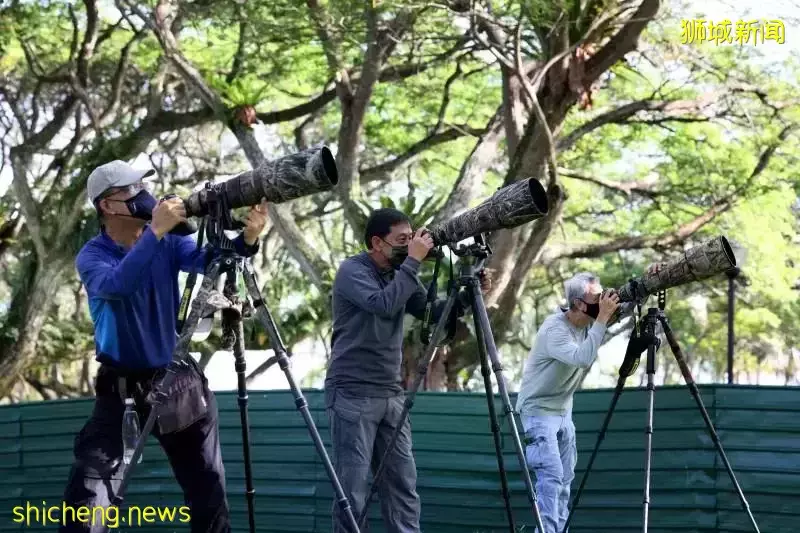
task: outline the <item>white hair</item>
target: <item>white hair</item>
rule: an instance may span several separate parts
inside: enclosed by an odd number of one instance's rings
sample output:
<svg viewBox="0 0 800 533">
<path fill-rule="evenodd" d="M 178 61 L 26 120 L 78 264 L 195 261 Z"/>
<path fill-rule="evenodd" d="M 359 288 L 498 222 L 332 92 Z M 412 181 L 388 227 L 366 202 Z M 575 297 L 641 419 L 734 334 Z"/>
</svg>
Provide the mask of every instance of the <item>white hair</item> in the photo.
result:
<svg viewBox="0 0 800 533">
<path fill-rule="evenodd" d="M 593 273 L 587 272 L 581 272 L 566 280 L 564 284 L 564 289 L 566 301 L 566 309 L 570 309 L 573 305 L 574 300 L 583 298 L 588 290 L 590 284 L 597 284 L 602 291 L 602 288 L 599 277 Z"/>
</svg>

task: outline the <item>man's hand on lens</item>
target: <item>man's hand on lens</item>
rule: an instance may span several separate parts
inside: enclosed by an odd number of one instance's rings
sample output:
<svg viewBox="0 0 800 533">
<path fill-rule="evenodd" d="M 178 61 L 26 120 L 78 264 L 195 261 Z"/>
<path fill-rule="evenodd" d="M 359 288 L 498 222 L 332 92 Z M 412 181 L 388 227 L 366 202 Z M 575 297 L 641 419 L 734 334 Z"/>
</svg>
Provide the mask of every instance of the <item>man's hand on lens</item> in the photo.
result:
<svg viewBox="0 0 800 533">
<path fill-rule="evenodd" d="M 596 321 L 602 324 L 607 324 L 610 319 L 619 306 L 619 297 L 615 290 L 610 290 L 603 293 L 600 298 L 599 303 L 599 311 Z"/>
<path fill-rule="evenodd" d="M 252 246 L 256 241 L 265 227 L 267 219 L 267 202 L 263 197 L 260 205 L 252 206 L 248 215 L 243 232 L 243 237 L 245 242 L 248 246 Z"/>
<path fill-rule="evenodd" d="M 167 233 L 180 223 L 187 221 L 184 203 L 181 199 L 176 197 L 161 201 L 153 211 L 152 216 L 151 229 L 159 240 Z"/>
<path fill-rule="evenodd" d="M 413 238 L 409 244 L 408 251 L 408 255 L 421 263 L 427 255 L 429 250 L 434 246 L 433 240 L 426 228 L 420 228 L 415 233 Z"/>
</svg>

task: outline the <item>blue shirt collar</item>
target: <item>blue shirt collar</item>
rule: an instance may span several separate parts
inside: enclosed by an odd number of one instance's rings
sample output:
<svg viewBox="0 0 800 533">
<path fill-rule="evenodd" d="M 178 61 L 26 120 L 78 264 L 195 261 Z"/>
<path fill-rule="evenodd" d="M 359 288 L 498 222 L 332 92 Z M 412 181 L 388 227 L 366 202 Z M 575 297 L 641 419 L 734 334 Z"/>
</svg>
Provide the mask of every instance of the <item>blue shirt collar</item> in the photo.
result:
<svg viewBox="0 0 800 533">
<path fill-rule="evenodd" d="M 104 226 L 101 226 L 100 231 L 99 239 L 100 243 L 120 253 L 125 254 L 131 250 L 119 244 L 115 241 L 108 235 Z M 148 224 L 144 227 L 147 228 Z"/>
</svg>

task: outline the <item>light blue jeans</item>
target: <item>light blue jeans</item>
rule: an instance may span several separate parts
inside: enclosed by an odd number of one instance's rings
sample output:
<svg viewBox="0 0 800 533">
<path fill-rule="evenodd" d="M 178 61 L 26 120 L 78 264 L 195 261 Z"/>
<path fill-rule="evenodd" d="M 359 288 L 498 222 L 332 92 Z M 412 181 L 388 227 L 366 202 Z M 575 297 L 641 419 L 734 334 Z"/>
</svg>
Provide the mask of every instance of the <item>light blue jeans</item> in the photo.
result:
<svg viewBox="0 0 800 533">
<path fill-rule="evenodd" d="M 526 459 L 528 466 L 535 474 L 538 505 L 546 533 L 561 533 L 567 518 L 571 484 L 573 480 L 577 457 L 575 429 L 570 412 L 560 416 L 525 416 L 521 417 L 528 443 L 526 447 Z"/>
</svg>

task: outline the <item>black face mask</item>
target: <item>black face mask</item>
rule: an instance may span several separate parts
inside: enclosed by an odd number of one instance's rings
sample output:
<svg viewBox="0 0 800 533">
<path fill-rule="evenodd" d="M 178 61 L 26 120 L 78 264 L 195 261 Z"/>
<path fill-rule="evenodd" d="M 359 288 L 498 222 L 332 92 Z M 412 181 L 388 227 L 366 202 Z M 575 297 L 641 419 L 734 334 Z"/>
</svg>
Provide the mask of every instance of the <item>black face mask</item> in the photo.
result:
<svg viewBox="0 0 800 533">
<path fill-rule="evenodd" d="M 131 198 L 125 201 L 124 202 L 132 217 L 143 220 L 150 221 L 152 218 L 152 212 L 157 205 L 157 200 L 148 192 L 143 190 Z"/>
<path fill-rule="evenodd" d="M 583 312 L 594 319 L 596 319 L 599 313 L 599 303 L 594 303 L 592 304 L 584 302 L 586 306 L 586 310 Z"/>
<path fill-rule="evenodd" d="M 396 270 L 400 267 L 407 257 L 408 255 L 408 245 L 403 246 L 392 246 L 392 251 L 388 259 L 391 266 Z"/>
</svg>

